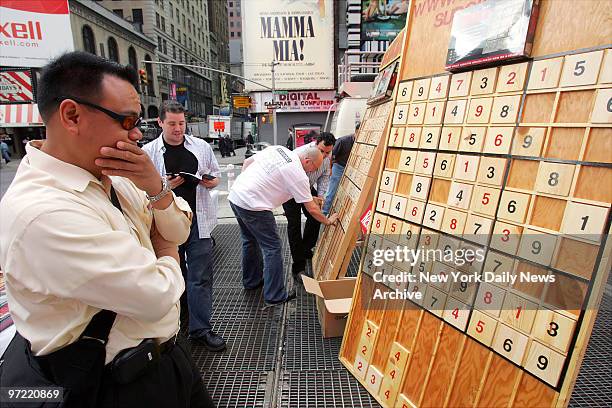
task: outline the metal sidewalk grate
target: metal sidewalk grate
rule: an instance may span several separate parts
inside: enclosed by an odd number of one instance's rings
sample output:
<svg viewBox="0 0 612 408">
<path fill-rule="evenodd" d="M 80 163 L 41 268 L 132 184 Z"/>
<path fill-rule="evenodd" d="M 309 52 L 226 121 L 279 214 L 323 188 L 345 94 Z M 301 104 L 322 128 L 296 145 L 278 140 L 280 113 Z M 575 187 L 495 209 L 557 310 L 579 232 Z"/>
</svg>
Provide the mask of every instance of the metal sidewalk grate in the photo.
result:
<svg viewBox="0 0 612 408">
<path fill-rule="evenodd" d="M 224 288 L 215 288 L 213 294 L 213 313 L 212 318 L 213 324 L 232 324 L 235 320 L 256 319 L 272 319 L 279 320 L 283 309 L 279 307 L 268 308 L 262 311 L 265 305 L 263 297 L 262 289 L 252 290 L 245 290 L 241 288 L 234 288 L 226 287 Z"/>
<path fill-rule="evenodd" d="M 279 402 L 278 406 L 283 408 L 306 407 L 310 408 L 327 407 L 381 407 L 370 395 L 345 369 L 341 370 L 297 371 L 285 372 L 281 378 Z"/>
<path fill-rule="evenodd" d="M 288 313 L 284 346 L 283 362 L 282 367 L 286 370 L 319 370 L 342 369 L 343 367 L 338 358 L 342 338 L 323 338 L 317 314 L 315 297 L 305 292 L 304 288 L 299 288 L 297 300 L 288 305 Z"/>
<path fill-rule="evenodd" d="M 269 372 L 219 371 L 210 371 L 203 374 L 204 384 L 218 408 L 270 407 L 270 392 L 273 381 L 273 376 Z"/>
<path fill-rule="evenodd" d="M 604 294 L 584 358 L 569 405 L 571 407 L 612 407 L 612 295 L 610 291 L 612 280 L 612 274 L 610 274 L 607 289 Z"/>
<path fill-rule="evenodd" d="M 277 355 L 277 343 L 280 330 L 280 322 L 263 317 L 258 319 L 214 322 L 215 331 L 227 341 L 227 349 L 223 352 L 209 352 L 202 346 L 192 343 L 192 355 L 197 367 L 204 373 L 209 371 L 242 370 L 273 371 Z"/>
</svg>

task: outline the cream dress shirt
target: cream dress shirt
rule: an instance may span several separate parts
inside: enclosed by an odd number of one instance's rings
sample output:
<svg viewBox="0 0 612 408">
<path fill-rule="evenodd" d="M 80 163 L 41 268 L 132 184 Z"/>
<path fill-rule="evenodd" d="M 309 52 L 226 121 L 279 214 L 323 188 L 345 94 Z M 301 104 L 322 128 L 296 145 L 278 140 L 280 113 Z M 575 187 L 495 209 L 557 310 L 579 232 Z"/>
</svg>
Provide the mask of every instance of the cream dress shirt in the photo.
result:
<svg viewBox="0 0 612 408">
<path fill-rule="evenodd" d="M 9 308 L 18 332 L 29 341 L 35 355 L 45 355 L 76 341 L 94 315 L 104 308 L 117 313 L 106 347 L 106 364 L 120 351 L 138 345 L 144 338 L 155 338 L 162 342 L 173 337 L 179 330 L 179 299 L 185 287 L 179 264 L 168 255 L 157 259 L 150 238 L 150 230 L 153 219 L 161 237 L 178 245 L 186 240 L 190 232 L 191 214 L 187 202 L 176 197 L 174 203 L 164 210 L 149 210 L 145 194 L 126 178 L 112 177 L 112 184 L 117 192 L 124 214 L 113 206 L 109 198 L 110 181 L 107 177 L 101 181 L 85 170 L 57 159 L 28 144 L 26 148 L 27 154 L 21 162 L 13 181 L 0 203 L 0 264 L 5 273 Z"/>
</svg>

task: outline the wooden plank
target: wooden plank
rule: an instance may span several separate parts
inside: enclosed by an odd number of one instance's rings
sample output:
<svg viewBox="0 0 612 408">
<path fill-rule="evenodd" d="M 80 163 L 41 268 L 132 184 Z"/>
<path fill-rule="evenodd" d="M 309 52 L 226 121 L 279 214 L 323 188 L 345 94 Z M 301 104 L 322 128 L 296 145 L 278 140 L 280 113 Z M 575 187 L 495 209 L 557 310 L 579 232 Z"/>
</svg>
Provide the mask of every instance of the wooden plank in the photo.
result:
<svg viewBox="0 0 612 408">
<path fill-rule="evenodd" d="M 509 405 L 515 386 L 515 384 L 520 377 L 522 373 L 521 369 L 513 365 L 500 356 L 493 354 L 492 362 L 486 378 L 482 392 L 476 406 L 483 407 L 505 407 Z"/>
<path fill-rule="evenodd" d="M 456 366 L 460 361 L 457 356 L 463 343 L 465 336 L 448 324 L 444 324 L 442 331 L 440 340 L 427 383 L 421 403 L 421 407 L 438 407 L 443 406 L 450 389 L 448 385 L 451 381 Z"/>
<path fill-rule="evenodd" d="M 423 387 L 423 380 L 428 372 L 429 366 L 435 347 L 442 322 L 431 314 L 424 312 L 423 318 L 414 349 L 411 352 L 411 358 L 407 368 L 409 375 L 405 378 L 403 387 L 400 391 L 412 401 L 418 401 Z"/>
<path fill-rule="evenodd" d="M 559 394 L 553 389 L 529 374 L 524 374 L 521 379 L 512 407 L 552 407 L 556 402 Z"/>
<path fill-rule="evenodd" d="M 540 12 L 538 20 L 532 53 L 533 58 L 577 49 L 608 45 L 612 36 L 612 29 L 609 23 L 611 17 L 610 3 L 606 0 L 590 0 L 577 6 L 574 2 L 550 0 L 540 0 Z M 580 23 L 588 21 L 588 27 Z M 564 27 L 560 31 L 559 27 Z"/>
<path fill-rule="evenodd" d="M 343 341 L 340 353 L 340 357 L 348 361 L 351 366 L 354 361 L 362 329 L 365 322 L 368 304 L 368 300 L 373 292 L 374 282 L 368 275 L 361 274 L 354 294 L 352 306 L 349 320 L 346 325 L 344 338 L 352 341 Z"/>
<path fill-rule="evenodd" d="M 449 383 L 450 397 L 445 405 L 451 407 L 463 407 L 474 406 L 479 392 L 484 374 L 483 367 L 483 363 L 487 361 L 491 353 L 489 350 L 470 338 L 467 338 L 463 353 L 460 357 L 460 363 L 453 383 Z"/>
<path fill-rule="evenodd" d="M 381 324 L 382 329 L 378 337 L 371 361 L 371 363 L 377 367 L 384 368 L 386 364 L 392 344 L 394 340 L 396 331 L 399 326 L 403 303 L 405 301 L 397 300 L 392 300 L 387 303 L 387 305 Z"/>
</svg>

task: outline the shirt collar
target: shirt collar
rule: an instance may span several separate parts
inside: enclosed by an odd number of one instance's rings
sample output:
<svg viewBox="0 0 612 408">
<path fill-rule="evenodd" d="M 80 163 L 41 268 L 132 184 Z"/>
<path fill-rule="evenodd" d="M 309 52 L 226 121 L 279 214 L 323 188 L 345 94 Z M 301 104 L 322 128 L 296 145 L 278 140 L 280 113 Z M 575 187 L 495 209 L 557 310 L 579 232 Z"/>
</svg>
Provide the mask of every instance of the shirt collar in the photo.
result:
<svg viewBox="0 0 612 408">
<path fill-rule="evenodd" d="M 101 184 L 100 180 L 88 171 L 84 169 L 56 158 L 44 152 L 31 141 L 26 146 L 26 151 L 29 165 L 44 172 L 51 174 L 62 184 L 71 189 L 82 193 L 87 187 L 90 182 Z"/>
<path fill-rule="evenodd" d="M 158 138 L 158 144 L 157 149 L 161 151 L 165 151 L 164 141 L 163 136 L 163 131 Z M 187 145 L 191 145 L 194 143 L 193 142 L 190 135 L 184 134 L 184 143 L 187 147 Z"/>
</svg>

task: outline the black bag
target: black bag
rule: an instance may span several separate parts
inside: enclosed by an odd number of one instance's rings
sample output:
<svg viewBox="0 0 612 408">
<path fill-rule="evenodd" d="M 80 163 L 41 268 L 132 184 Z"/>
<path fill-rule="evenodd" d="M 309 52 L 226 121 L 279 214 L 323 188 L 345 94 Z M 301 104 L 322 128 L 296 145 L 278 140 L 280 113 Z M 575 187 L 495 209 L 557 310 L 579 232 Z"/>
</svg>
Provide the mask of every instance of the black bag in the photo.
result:
<svg viewBox="0 0 612 408">
<path fill-rule="evenodd" d="M 79 339 L 73 343 L 48 355 L 37 357 L 33 355 L 29 342 L 17 332 L 4 354 L 4 359 L 0 365 L 0 387 L 16 390 L 31 387 L 39 388 L 46 387 L 59 387 L 63 389 L 63 395 L 60 402 L 28 402 L 24 399 L 16 399 L 14 403 L 8 400 L 3 401 L 3 407 L 93 407 L 96 403 L 99 389 L 105 369 L 105 347 L 116 313 L 106 310 L 102 310 L 94 316 Z"/>
</svg>

